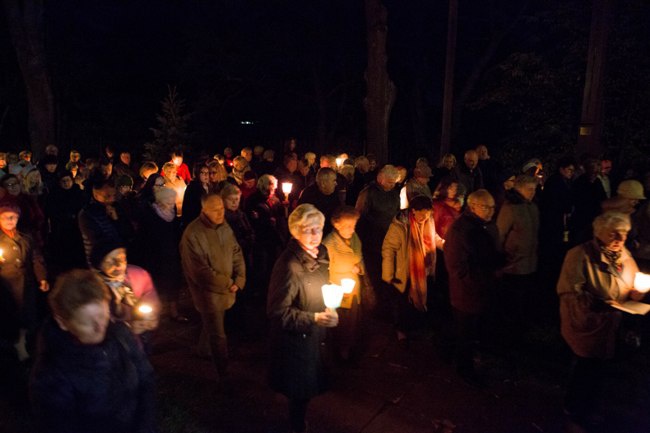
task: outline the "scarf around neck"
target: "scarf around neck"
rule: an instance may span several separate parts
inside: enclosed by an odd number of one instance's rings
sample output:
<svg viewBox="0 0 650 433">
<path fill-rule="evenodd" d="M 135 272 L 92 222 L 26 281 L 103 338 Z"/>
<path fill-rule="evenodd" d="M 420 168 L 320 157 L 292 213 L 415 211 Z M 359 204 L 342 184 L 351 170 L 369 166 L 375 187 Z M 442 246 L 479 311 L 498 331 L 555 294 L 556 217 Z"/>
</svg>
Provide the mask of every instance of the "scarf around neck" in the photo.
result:
<svg viewBox="0 0 650 433">
<path fill-rule="evenodd" d="M 175 212 L 174 208 L 168 209 L 162 209 L 157 203 L 153 203 L 152 206 L 156 213 L 159 217 L 167 222 L 172 222 L 176 216 L 176 212 Z"/>
<path fill-rule="evenodd" d="M 427 276 L 432 276 L 435 272 L 435 232 L 434 223 L 432 217 L 429 218 L 422 223 L 416 221 L 413 213 L 409 212 L 408 216 L 409 224 L 409 232 L 408 249 L 410 281 L 409 298 L 415 308 L 421 311 L 427 311 Z"/>
</svg>

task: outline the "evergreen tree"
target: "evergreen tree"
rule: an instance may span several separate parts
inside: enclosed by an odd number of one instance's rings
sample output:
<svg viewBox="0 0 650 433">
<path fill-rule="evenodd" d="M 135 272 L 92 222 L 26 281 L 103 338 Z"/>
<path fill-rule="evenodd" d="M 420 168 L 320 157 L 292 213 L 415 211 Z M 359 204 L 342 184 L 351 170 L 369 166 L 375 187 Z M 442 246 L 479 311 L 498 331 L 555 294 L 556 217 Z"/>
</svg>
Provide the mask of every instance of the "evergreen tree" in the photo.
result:
<svg viewBox="0 0 650 433">
<path fill-rule="evenodd" d="M 157 115 L 158 127 L 149 129 L 154 133 L 154 140 L 145 144 L 145 152 L 144 156 L 146 160 L 154 161 L 160 164 L 168 160 L 171 152 L 178 149 L 185 150 L 189 136 L 187 129 L 187 124 L 191 114 L 185 112 L 185 101 L 179 97 L 176 88 L 168 85 L 168 95 L 161 101 L 162 113 Z"/>
</svg>

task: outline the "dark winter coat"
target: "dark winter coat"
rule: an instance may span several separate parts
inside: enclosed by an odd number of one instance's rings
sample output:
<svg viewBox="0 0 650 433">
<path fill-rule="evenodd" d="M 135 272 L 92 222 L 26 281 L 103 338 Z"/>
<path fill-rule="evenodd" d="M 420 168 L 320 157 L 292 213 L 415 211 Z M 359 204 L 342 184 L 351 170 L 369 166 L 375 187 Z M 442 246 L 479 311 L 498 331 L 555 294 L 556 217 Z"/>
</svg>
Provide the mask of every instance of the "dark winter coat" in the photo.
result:
<svg viewBox="0 0 650 433">
<path fill-rule="evenodd" d="M 50 228 L 50 232 L 46 242 L 47 251 L 49 252 L 48 261 L 57 266 L 62 270 L 86 266 L 82 239 L 77 218 L 79 213 L 86 203 L 86 196 L 78 185 L 74 184 L 70 189 L 65 190 L 57 186 L 48 196 L 46 200 L 45 213 Z M 62 250 L 66 254 L 61 254 Z"/>
<path fill-rule="evenodd" d="M 477 314 L 484 312 L 491 297 L 494 297 L 494 291 L 496 283 L 496 272 L 505 262 L 502 255 L 497 250 L 497 231 L 494 224 L 485 222 L 467 210 L 451 225 L 447 234 L 445 246 L 445 263 L 449 278 L 450 302 L 454 308 L 466 313 Z"/>
<path fill-rule="evenodd" d="M 308 399 L 322 392 L 324 388 L 324 372 L 320 352 L 320 344 L 325 334 L 325 329 L 316 325 L 314 314 L 325 310 L 321 286 L 329 282 L 328 259 L 327 250 L 321 244 L 316 260 L 302 249 L 296 240 L 292 239 L 276 262 L 272 273 L 268 291 L 267 314 L 270 320 L 270 363 L 269 378 L 272 389 L 285 395 L 291 399 Z"/>
<path fill-rule="evenodd" d="M 117 221 L 110 218 L 107 212 L 105 205 L 93 200 L 89 204 L 82 209 L 79 214 L 78 219 L 79 226 L 84 244 L 84 249 L 88 263 L 92 266 L 91 261 L 91 256 L 94 248 L 100 244 L 115 244 L 128 245 L 132 240 L 134 234 L 134 230 L 130 220 L 126 217 L 117 204 L 115 206 L 118 217 Z"/>
<path fill-rule="evenodd" d="M 382 187 L 375 182 L 371 182 L 367 187 L 363 189 L 360 193 L 355 207 L 361 214 L 359 222 L 357 226 L 357 231 L 362 241 L 364 248 L 364 254 L 370 253 L 378 256 L 381 252 L 383 240 L 393 219 L 400 210 L 400 204 L 399 189 L 395 188 L 389 191 L 384 191 Z"/>
<path fill-rule="evenodd" d="M 96 345 L 82 345 L 70 334 L 60 329 L 54 320 L 49 320 L 44 327 L 30 383 L 30 392 L 33 410 L 40 432 L 63 433 L 142 433 L 155 431 L 154 402 L 154 377 L 152 368 L 126 325 L 119 323 L 109 323 L 104 342 Z"/>
<path fill-rule="evenodd" d="M 507 260 L 507 266 L 504 270 L 507 274 L 524 275 L 534 273 L 537 269 L 538 255 L 539 211 L 536 203 L 524 199 L 515 189 L 506 192 L 506 199 L 495 221 L 499 232 L 499 240 L 498 247 L 505 252 Z"/>
<path fill-rule="evenodd" d="M 201 212 L 202 207 L 201 204 L 201 200 L 203 196 L 207 195 L 206 191 L 203 187 L 201 181 L 197 179 L 190 182 L 186 190 L 183 198 L 181 224 L 184 229 L 191 222 L 198 217 Z"/>
<path fill-rule="evenodd" d="M 298 201 L 298 204 L 308 203 L 313 205 L 325 215 L 324 235 L 328 234 L 333 229 L 330 220 L 333 213 L 337 208 L 344 204 L 341 200 L 339 195 L 336 191 L 329 195 L 326 195 L 322 193 L 316 184 L 312 184 L 303 190 Z"/>
</svg>

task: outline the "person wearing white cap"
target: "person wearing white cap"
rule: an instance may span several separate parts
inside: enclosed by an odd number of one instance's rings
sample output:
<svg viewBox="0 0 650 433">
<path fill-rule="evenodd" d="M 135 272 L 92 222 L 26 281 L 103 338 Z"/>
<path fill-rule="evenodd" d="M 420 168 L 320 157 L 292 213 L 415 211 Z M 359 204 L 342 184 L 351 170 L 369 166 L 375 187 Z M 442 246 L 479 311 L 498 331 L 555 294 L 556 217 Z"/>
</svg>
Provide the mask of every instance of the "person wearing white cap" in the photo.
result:
<svg viewBox="0 0 650 433">
<path fill-rule="evenodd" d="M 643 185 L 639 181 L 630 179 L 622 181 L 617 188 L 617 195 L 602 202 L 601 206 L 604 212 L 607 211 L 618 211 L 629 215 L 635 212 L 637 206 L 641 200 L 645 200 Z"/>
</svg>

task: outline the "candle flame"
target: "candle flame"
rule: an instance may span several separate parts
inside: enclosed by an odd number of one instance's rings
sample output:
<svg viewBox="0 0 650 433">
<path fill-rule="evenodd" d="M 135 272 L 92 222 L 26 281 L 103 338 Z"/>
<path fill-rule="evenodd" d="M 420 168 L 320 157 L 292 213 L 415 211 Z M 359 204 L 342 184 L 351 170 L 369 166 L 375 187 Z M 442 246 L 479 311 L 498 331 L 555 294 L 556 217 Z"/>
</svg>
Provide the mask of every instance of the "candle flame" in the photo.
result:
<svg viewBox="0 0 650 433">
<path fill-rule="evenodd" d="M 153 310 L 153 309 L 150 305 L 146 304 L 143 304 L 138 307 L 138 312 L 142 314 L 150 314 Z"/>
</svg>

